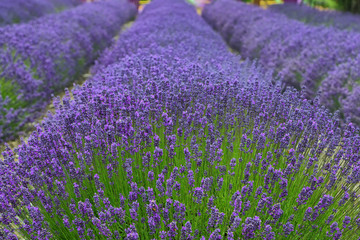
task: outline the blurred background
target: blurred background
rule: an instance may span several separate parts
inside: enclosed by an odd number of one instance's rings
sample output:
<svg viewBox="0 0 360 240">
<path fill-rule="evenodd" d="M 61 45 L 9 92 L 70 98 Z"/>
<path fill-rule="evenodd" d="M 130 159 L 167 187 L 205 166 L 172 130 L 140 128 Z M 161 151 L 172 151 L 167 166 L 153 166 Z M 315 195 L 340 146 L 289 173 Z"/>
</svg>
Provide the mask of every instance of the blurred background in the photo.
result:
<svg viewBox="0 0 360 240">
<path fill-rule="evenodd" d="M 242 0 L 243 2 L 247 2 L 255 4 L 262 6 L 266 6 L 274 4 L 291 3 L 300 4 L 304 4 L 313 7 L 321 9 L 336 10 L 345 11 L 355 13 L 360 13 L 360 0 Z"/>
<path fill-rule="evenodd" d="M 360 13 L 360 0 L 239 0 L 241 1 L 258 5 L 265 8 L 270 5 L 277 4 L 289 3 L 298 4 L 302 4 L 306 5 L 322 10 L 336 10 L 349 12 L 356 13 Z M 197 6 L 200 12 L 204 4 L 208 3 L 212 0 L 186 0 L 189 2 Z M 140 0 L 140 7 L 150 2 L 150 0 Z"/>
</svg>

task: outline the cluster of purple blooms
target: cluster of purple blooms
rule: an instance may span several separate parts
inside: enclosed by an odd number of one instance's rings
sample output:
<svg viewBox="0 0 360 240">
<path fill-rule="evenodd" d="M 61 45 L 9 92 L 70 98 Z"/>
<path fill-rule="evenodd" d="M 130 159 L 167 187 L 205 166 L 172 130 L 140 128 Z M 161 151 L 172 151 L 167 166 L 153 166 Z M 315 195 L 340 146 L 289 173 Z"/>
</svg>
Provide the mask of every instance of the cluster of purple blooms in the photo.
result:
<svg viewBox="0 0 360 240">
<path fill-rule="evenodd" d="M 26 239 L 179 239 L 183 240 L 258 239 L 359 239 L 360 233 L 359 185 L 360 179 L 360 131 L 351 123 L 341 129 L 339 116 L 330 114 L 326 108 L 320 106 L 317 99 L 312 103 L 291 87 L 283 92 L 280 84 L 273 84 L 272 72 L 267 72 L 248 61 L 241 62 L 237 56 L 231 54 L 222 40 L 196 13 L 194 9 L 181 0 L 154 0 L 146 7 L 135 22 L 99 60 L 93 70 L 95 75 L 62 99 L 55 101 L 56 113 L 48 115 L 31 136 L 14 151 L 9 148 L 3 152 L 4 159 L 0 163 L 0 236 L 4 239 L 16 239 L 20 236 Z"/>
<path fill-rule="evenodd" d="M 0 26 L 9 24 L 25 22 L 47 14 L 56 12 L 66 8 L 73 7 L 81 3 L 81 0 L 0 0 Z"/>
<path fill-rule="evenodd" d="M 356 14 L 348 13 L 350 12 L 328 11 L 320 11 L 316 9 L 303 4 L 302 5 L 287 3 L 283 4 L 277 4 L 269 6 L 269 9 L 272 11 L 283 14 L 290 18 L 294 19 L 313 25 L 329 26 L 343 30 L 347 30 L 360 32 L 360 16 Z"/>
<path fill-rule="evenodd" d="M 0 28 L 0 141 L 15 137 L 18 131 L 22 129 L 25 124 L 32 121 L 47 105 L 53 93 L 62 89 L 81 77 L 102 51 L 113 42 L 113 38 L 120 30 L 123 24 L 136 15 L 136 7 L 126 0 L 112 0 L 84 4 L 58 14 L 50 14 L 24 24 L 13 25 Z"/>
<path fill-rule="evenodd" d="M 285 84 L 301 89 L 304 95 L 309 99 L 313 99 L 319 95 L 320 103 L 326 106 L 332 111 L 340 110 L 341 118 L 355 122 L 360 124 L 360 84 L 356 71 L 351 78 L 349 72 L 356 68 L 356 64 L 360 56 L 360 33 L 352 31 L 344 31 L 330 27 L 308 25 L 288 18 L 284 15 L 232 0 L 218 0 L 204 7 L 203 18 L 221 34 L 231 47 L 239 51 L 243 57 L 256 59 L 264 66 L 275 71 L 282 79 Z"/>
</svg>

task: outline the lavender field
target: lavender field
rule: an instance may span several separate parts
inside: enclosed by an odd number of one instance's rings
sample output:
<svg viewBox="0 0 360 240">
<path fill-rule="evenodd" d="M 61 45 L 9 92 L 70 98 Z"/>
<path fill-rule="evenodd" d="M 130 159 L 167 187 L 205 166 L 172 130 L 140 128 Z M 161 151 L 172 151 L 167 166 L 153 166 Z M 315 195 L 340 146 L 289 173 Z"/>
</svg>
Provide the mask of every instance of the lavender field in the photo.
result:
<svg viewBox="0 0 360 240">
<path fill-rule="evenodd" d="M 0 27 L 9 24 L 13 24 L 25 22 L 45 15 L 51 13 L 57 12 L 80 4 L 82 0 L 10 0 L 0 0 Z"/>
<path fill-rule="evenodd" d="M 58 14 L 50 14 L 27 23 L 7 26 L 0 29 L 0 137 L 0 141 L 12 139 L 21 131 L 26 123 L 33 121 L 48 104 L 53 94 L 67 86 L 79 78 L 95 60 L 105 48 L 111 44 L 114 36 L 118 33 L 124 23 L 132 18 L 136 12 L 135 7 L 124 0 L 113 0 L 115 1 L 96 2 L 89 4 L 84 4 Z"/>
<path fill-rule="evenodd" d="M 200 17 L 194 7 L 183 0 L 153 0 L 137 14 L 135 4 L 123 0 L 110 0 L 82 4 L 58 13 L 51 13 L 23 24 L 11 24 L 0 29 L 0 138 L 6 148 L 0 160 L 0 239 L 122 239 L 126 240 L 145 239 L 217 240 L 224 239 L 300 239 L 311 240 L 334 239 L 360 240 L 360 73 L 359 68 L 360 33 L 351 27 L 347 29 L 289 18 L 285 12 L 272 8 L 265 10 L 232 0 L 217 0 L 205 6 Z M 34 122 L 40 115 L 43 119 L 28 136 L 22 134 L 28 123 Z M 92 74 L 81 84 L 75 84 L 71 92 L 65 88 L 76 82 L 86 70 Z M 22 142 L 13 149 L 5 142 L 20 137 Z M 55 109 L 44 116 L 44 111 L 51 100 Z M 131 27 L 122 31 L 124 23 Z"/>
</svg>

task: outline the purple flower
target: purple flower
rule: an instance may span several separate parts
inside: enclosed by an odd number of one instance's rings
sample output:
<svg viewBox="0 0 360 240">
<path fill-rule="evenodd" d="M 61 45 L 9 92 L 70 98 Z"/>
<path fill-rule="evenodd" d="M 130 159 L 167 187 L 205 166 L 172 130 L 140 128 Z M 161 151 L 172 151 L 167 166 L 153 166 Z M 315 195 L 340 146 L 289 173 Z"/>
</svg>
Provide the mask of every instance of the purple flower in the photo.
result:
<svg viewBox="0 0 360 240">
<path fill-rule="evenodd" d="M 280 204 L 276 204 L 274 205 L 273 205 L 271 209 L 270 208 L 269 213 L 274 219 L 276 221 L 280 218 L 283 213 L 283 210 L 279 207 L 281 207 Z"/>
<path fill-rule="evenodd" d="M 167 232 L 165 231 L 161 231 L 160 234 L 160 238 L 162 239 L 166 239 L 167 235 Z"/>
<path fill-rule="evenodd" d="M 233 157 L 230 161 L 230 165 L 233 170 L 236 165 L 236 159 L 234 158 Z"/>
<path fill-rule="evenodd" d="M 80 198 L 80 194 L 79 185 L 78 184 L 74 182 L 73 187 L 74 185 L 74 191 L 76 198 Z"/>
<path fill-rule="evenodd" d="M 177 229 L 176 222 L 174 221 L 172 222 L 168 225 L 169 230 L 168 233 L 167 233 L 170 238 L 171 239 L 177 235 L 178 234 L 177 231 L 178 227 Z"/>
<path fill-rule="evenodd" d="M 213 183 L 213 178 L 212 176 L 208 178 L 203 178 L 201 182 L 201 186 L 204 190 L 205 191 L 210 191 L 211 187 Z"/>
<path fill-rule="evenodd" d="M 211 228 L 215 228 L 220 225 L 221 225 L 224 218 L 225 214 L 220 212 L 216 207 L 212 207 L 211 210 L 211 212 L 207 227 L 208 231 Z"/>
<path fill-rule="evenodd" d="M 155 134 L 154 139 L 153 137 L 154 141 L 154 146 L 157 147 L 159 146 L 160 139 L 158 135 Z"/>
<path fill-rule="evenodd" d="M 133 202 L 130 209 L 129 210 L 131 218 L 136 221 L 138 220 L 137 218 L 138 214 L 137 212 L 139 208 L 139 204 L 136 200 L 135 202 Z"/>
<path fill-rule="evenodd" d="M 309 188 L 311 187 L 304 187 L 301 191 L 299 195 L 298 196 L 297 200 L 296 200 L 299 205 L 307 204 L 306 203 L 307 201 L 311 196 L 313 192 L 314 191 Z"/>
<path fill-rule="evenodd" d="M 135 240 L 139 239 L 139 236 L 136 230 L 135 225 L 136 224 L 132 224 L 128 227 L 130 228 L 125 229 L 126 235 L 126 236 L 125 240 Z"/>
<path fill-rule="evenodd" d="M 167 200 L 166 198 L 166 203 L 165 207 L 166 209 L 170 209 L 173 203 L 173 200 L 169 198 Z"/>
<path fill-rule="evenodd" d="M 241 190 L 241 198 L 245 198 L 248 191 L 249 190 L 247 186 L 243 186 Z"/>
<path fill-rule="evenodd" d="M 275 239 L 275 234 L 276 233 L 272 232 L 272 227 L 270 225 L 266 225 L 264 229 L 265 240 L 271 240 Z"/>
<path fill-rule="evenodd" d="M 322 211 L 324 211 L 328 209 L 333 202 L 333 197 L 329 195 L 324 195 L 319 201 L 317 205 L 316 204 L 316 209 Z"/>
<path fill-rule="evenodd" d="M 236 216 L 234 219 L 232 224 L 231 225 L 230 229 L 233 231 L 234 231 L 239 227 L 241 220 L 242 219 Z"/>
<path fill-rule="evenodd" d="M 222 238 L 222 236 L 220 234 L 220 229 L 215 229 L 211 234 L 210 233 L 209 240 L 221 240 Z"/>
<path fill-rule="evenodd" d="M 294 230 L 294 226 L 289 222 L 287 222 L 287 223 L 283 225 L 283 227 L 284 235 L 287 236 L 291 234 L 291 232 L 295 231 Z"/>
<path fill-rule="evenodd" d="M 68 217 L 65 215 L 63 219 L 63 224 L 69 229 L 71 229 L 70 223 Z"/>
<path fill-rule="evenodd" d="M 235 199 L 234 206 L 234 211 L 239 213 L 241 212 L 242 202 L 241 197 L 239 196 Z"/>
<path fill-rule="evenodd" d="M 184 226 L 181 229 L 181 235 L 180 239 L 185 240 L 190 239 L 190 240 L 194 238 L 191 235 L 192 231 L 192 227 L 190 222 L 188 222 L 190 221 L 186 222 Z"/>
<path fill-rule="evenodd" d="M 346 216 L 345 217 L 343 223 L 343 228 L 347 228 L 347 225 L 350 224 L 351 218 L 352 217 Z"/>
<path fill-rule="evenodd" d="M 162 173 L 158 175 L 158 179 L 156 181 L 156 187 L 162 196 L 165 192 L 165 189 L 163 185 L 164 180 L 164 176 Z"/>
<path fill-rule="evenodd" d="M 339 223 L 336 222 L 332 223 L 330 227 L 331 231 L 331 233 L 333 233 L 337 231 L 339 231 L 338 224 Z"/>
<path fill-rule="evenodd" d="M 185 215 L 186 209 L 185 205 L 176 200 L 174 202 L 174 213 L 173 217 L 177 222 L 181 222 L 185 220 Z"/>
<path fill-rule="evenodd" d="M 257 199 L 258 196 L 262 194 L 263 188 L 262 190 L 262 186 L 259 186 L 256 191 L 255 193 L 255 197 L 254 195 L 255 199 Z"/>
<path fill-rule="evenodd" d="M 95 234 L 94 234 L 92 229 L 88 228 L 90 229 L 87 229 L 87 234 L 90 238 L 94 238 L 95 236 Z M 118 236 L 119 235 L 114 233 L 116 239 L 120 239 L 120 237 Z"/>
<path fill-rule="evenodd" d="M 312 220 L 311 216 L 313 212 L 313 209 L 310 207 L 309 206 L 305 212 L 304 219 L 302 220 L 307 221 L 311 221 Z"/>
<path fill-rule="evenodd" d="M 154 175 L 153 171 L 149 171 L 148 173 L 148 177 L 150 181 L 153 181 L 154 179 Z"/>
<path fill-rule="evenodd" d="M 246 239 L 250 239 L 255 237 L 255 231 L 260 229 L 261 227 L 261 221 L 259 217 L 257 216 L 256 216 L 252 218 L 250 217 L 246 218 L 245 222 L 242 227 L 243 227 L 242 232 L 243 237 Z"/>
<path fill-rule="evenodd" d="M 357 226 L 360 226 L 360 218 L 356 219 L 356 222 Z"/>
<path fill-rule="evenodd" d="M 202 199 L 204 195 L 204 192 L 202 188 L 200 187 L 198 187 L 194 189 L 194 191 L 193 195 L 196 199 L 195 202 L 199 204 L 203 203 L 202 202 Z"/>
<path fill-rule="evenodd" d="M 208 201 L 207 206 L 208 211 L 212 210 L 211 209 L 214 205 L 214 198 L 215 197 L 211 196 Z"/>
<path fill-rule="evenodd" d="M 347 191 L 346 193 L 345 191 L 344 195 L 339 202 L 339 206 L 341 206 L 345 204 L 346 202 L 350 197 L 350 196 Z"/>
<path fill-rule="evenodd" d="M 191 170 L 189 170 L 188 173 L 187 178 L 188 176 L 188 182 L 191 187 L 193 187 L 195 182 L 194 176 L 194 172 Z"/>
</svg>

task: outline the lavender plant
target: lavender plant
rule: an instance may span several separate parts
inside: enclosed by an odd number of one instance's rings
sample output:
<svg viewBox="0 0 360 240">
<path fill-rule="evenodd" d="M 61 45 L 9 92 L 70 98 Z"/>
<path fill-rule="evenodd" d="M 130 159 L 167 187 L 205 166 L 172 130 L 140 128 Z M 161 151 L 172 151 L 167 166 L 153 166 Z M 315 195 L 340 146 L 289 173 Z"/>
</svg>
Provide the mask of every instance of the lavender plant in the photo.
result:
<svg viewBox="0 0 360 240">
<path fill-rule="evenodd" d="M 228 43 L 245 57 L 259 59 L 260 63 L 268 68 L 273 69 L 280 75 L 286 85 L 290 85 L 302 90 L 307 99 L 313 99 L 319 94 L 322 104 L 333 110 L 340 110 L 342 118 L 358 121 L 360 112 L 354 109 L 358 109 L 359 102 L 353 102 L 355 91 L 359 85 L 359 81 L 351 81 L 344 78 L 343 86 L 350 86 L 346 92 L 339 98 L 327 98 L 331 94 L 323 84 L 325 80 L 332 85 L 338 85 L 332 76 L 338 67 L 349 63 L 358 58 L 360 43 L 360 35 L 356 32 L 343 31 L 333 28 L 311 26 L 288 18 L 286 16 L 231 0 L 218 0 L 206 6 L 203 12 L 203 18 L 219 32 Z"/>
<path fill-rule="evenodd" d="M 3 26 L 9 24 L 25 22 L 47 14 L 52 13 L 68 8 L 73 7 L 80 4 L 82 2 L 79 0 L 0 0 L 0 26 Z"/>
<path fill-rule="evenodd" d="M 351 120 L 359 125 L 360 123 L 360 114 L 359 116 L 360 108 L 360 73 L 358 67 L 360 63 L 360 53 L 356 58 L 350 59 L 346 62 L 341 64 L 335 67 L 323 81 L 322 85 L 320 87 L 320 91 L 324 93 L 320 95 L 322 102 L 329 106 L 333 106 L 333 109 L 337 109 L 341 106 L 344 110 L 344 112 L 348 113 L 347 116 L 351 116 Z"/>
<path fill-rule="evenodd" d="M 359 199 L 359 130 L 350 123 L 345 130 L 340 128 L 338 117 L 330 115 L 326 109 L 305 99 L 293 88 L 282 93 L 280 84 L 274 85 L 271 75 L 247 61 L 240 64 L 239 59 L 226 51 L 226 45 L 204 22 L 191 7 L 180 0 L 154 0 L 144 11 L 129 30 L 120 36 L 118 43 L 101 58 L 104 62 L 98 62 L 95 76 L 56 104 L 56 114 L 48 116 L 28 140 L 14 152 L 8 148 L 3 154 L 4 158 L 0 165 L 0 196 L 2 235 L 6 239 L 17 239 L 16 233 L 26 239 L 273 239 L 338 239 L 342 238 L 355 239 L 359 237 L 360 218 Z M 133 48 L 125 47 L 132 42 Z"/>
<path fill-rule="evenodd" d="M 75 8 L 58 14 L 48 15 L 27 23 L 0 28 L 0 141 L 7 140 L 15 137 L 25 124 L 32 121 L 47 106 L 52 94 L 67 86 L 82 75 L 94 61 L 101 51 L 111 44 L 114 36 L 120 30 L 122 25 L 136 14 L 135 6 L 124 0 L 113 0 L 111 1 L 97 2 L 89 4 L 84 4 Z"/>
<path fill-rule="evenodd" d="M 305 5 L 289 4 L 278 4 L 270 6 L 269 7 L 270 10 L 276 12 L 284 14 L 288 17 L 294 19 L 302 21 L 308 24 L 314 25 L 329 26 L 343 30 L 357 31 L 358 33 L 360 30 L 360 23 L 359 25 L 360 18 L 358 15 L 347 12 L 331 11 L 320 11 L 314 8 Z"/>
</svg>

